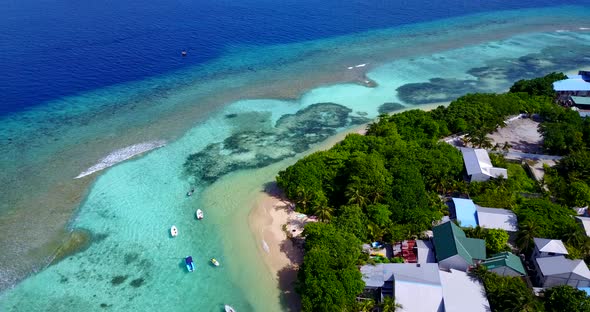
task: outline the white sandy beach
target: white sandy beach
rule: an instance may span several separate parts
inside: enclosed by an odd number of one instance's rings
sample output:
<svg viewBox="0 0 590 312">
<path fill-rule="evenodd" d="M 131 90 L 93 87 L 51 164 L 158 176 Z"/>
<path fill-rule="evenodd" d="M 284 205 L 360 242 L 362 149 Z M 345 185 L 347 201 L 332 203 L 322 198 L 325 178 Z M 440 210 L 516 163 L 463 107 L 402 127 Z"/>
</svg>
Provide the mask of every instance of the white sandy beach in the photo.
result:
<svg viewBox="0 0 590 312">
<path fill-rule="evenodd" d="M 294 289 L 294 284 L 297 279 L 297 270 L 303 259 L 303 253 L 300 247 L 295 246 L 283 229 L 286 224 L 286 231 L 295 236 L 300 234 L 303 225 L 309 220 L 291 209 L 292 205 L 284 197 L 272 179 L 268 181 L 260 181 L 260 191 L 251 198 L 252 208 L 249 217 L 249 224 L 258 246 L 258 250 L 267 267 L 275 278 L 282 293 L 284 303 L 289 311 L 300 311 L 300 300 Z M 366 134 L 367 125 L 362 125 L 341 133 L 317 145 L 309 151 L 301 155 L 297 159 L 317 151 L 328 149 L 344 139 L 350 133 Z M 279 172 L 295 162 L 293 158 L 254 171 L 265 172 L 265 174 L 254 172 L 250 176 L 260 176 L 273 177 Z M 442 105 L 446 105 L 450 103 L 436 103 L 407 109 L 417 109 L 430 110 Z M 395 113 L 406 111 L 402 110 Z"/>
</svg>

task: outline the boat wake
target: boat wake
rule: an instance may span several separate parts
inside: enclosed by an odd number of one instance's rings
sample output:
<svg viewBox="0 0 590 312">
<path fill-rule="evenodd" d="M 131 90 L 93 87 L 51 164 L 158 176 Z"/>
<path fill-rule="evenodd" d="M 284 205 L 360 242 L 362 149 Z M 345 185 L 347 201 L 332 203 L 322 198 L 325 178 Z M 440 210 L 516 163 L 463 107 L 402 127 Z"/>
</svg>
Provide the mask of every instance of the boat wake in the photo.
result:
<svg viewBox="0 0 590 312">
<path fill-rule="evenodd" d="M 96 164 L 81 173 L 74 178 L 76 179 L 84 177 L 93 173 L 110 167 L 118 163 L 122 162 L 139 154 L 164 146 L 166 142 L 162 140 L 146 142 L 136 144 L 123 148 L 114 151 L 102 159 Z"/>
</svg>

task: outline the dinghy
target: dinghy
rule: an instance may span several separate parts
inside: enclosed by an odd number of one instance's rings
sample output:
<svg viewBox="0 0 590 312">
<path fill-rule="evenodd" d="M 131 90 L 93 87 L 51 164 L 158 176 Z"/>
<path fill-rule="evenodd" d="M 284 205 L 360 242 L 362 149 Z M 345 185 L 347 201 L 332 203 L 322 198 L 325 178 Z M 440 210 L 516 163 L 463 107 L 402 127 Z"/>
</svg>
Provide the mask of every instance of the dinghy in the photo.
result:
<svg viewBox="0 0 590 312">
<path fill-rule="evenodd" d="M 187 193 L 188 198 L 189 197 L 194 193 L 195 189 L 193 188 L 188 192 Z"/>
<path fill-rule="evenodd" d="M 212 264 L 216 266 L 218 266 L 221 264 L 214 258 L 212 258 L 211 261 Z"/>
<path fill-rule="evenodd" d="M 201 209 L 197 209 L 196 212 L 196 216 L 198 220 L 199 218 L 199 220 L 204 218 L 204 215 L 202 210 Z"/>
<path fill-rule="evenodd" d="M 195 268 L 194 263 L 192 257 L 193 256 L 187 256 L 185 259 L 185 263 L 188 271 L 191 272 L 193 272 Z"/>
<path fill-rule="evenodd" d="M 176 237 L 178 234 L 178 229 L 176 228 L 177 227 L 173 225 L 170 230 L 170 233 L 172 237 Z"/>
<path fill-rule="evenodd" d="M 232 307 L 228 305 L 225 305 L 225 312 L 236 312 L 236 310 Z"/>
</svg>

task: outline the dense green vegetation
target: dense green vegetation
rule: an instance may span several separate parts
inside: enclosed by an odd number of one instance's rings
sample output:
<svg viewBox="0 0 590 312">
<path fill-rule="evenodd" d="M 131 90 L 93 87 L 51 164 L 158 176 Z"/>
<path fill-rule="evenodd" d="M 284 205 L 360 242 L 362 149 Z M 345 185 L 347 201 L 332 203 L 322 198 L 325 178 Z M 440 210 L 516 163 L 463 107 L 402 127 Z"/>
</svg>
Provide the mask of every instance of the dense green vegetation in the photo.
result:
<svg viewBox="0 0 590 312">
<path fill-rule="evenodd" d="M 587 296 L 586 292 L 567 286 L 558 286 L 544 291 L 544 303 L 545 311 L 552 312 L 560 312 L 564 311 L 579 312 L 590 312 L 590 297 Z"/>
<path fill-rule="evenodd" d="M 532 95 L 541 95 L 549 97 L 554 97 L 555 93 L 552 86 L 553 82 L 565 79 L 567 79 L 566 75 L 562 73 L 551 73 L 543 77 L 527 80 L 520 80 L 513 84 L 514 85 L 510 88 L 510 92 L 513 93 L 523 92 Z"/>
<path fill-rule="evenodd" d="M 585 257 L 590 250 L 589 240 L 572 219 L 571 204 L 581 205 L 590 203 L 590 155 L 586 150 L 586 122 L 577 120 L 571 112 L 554 104 L 548 88 L 561 75 L 551 74 L 540 79 L 529 81 L 518 81 L 507 94 L 469 94 L 454 101 L 446 108 L 442 106 L 430 112 L 415 110 L 389 116 L 383 114 L 377 122 L 370 125 L 365 136 L 352 134 L 328 151 L 313 153 L 278 174 L 277 182 L 299 212 L 316 215 L 323 223 L 308 225 L 304 232 L 306 242 L 304 263 L 299 271 L 298 292 L 302 295 L 303 311 L 352 311 L 361 309 L 355 299 L 364 287 L 356 264 L 366 262 L 368 256 L 360 252 L 360 242 L 380 241 L 394 242 L 416 236 L 432 228 L 432 223 L 449 213 L 440 196 L 468 195 L 482 206 L 512 209 L 517 213 L 519 225 L 518 245 L 525 252 L 531 249 L 533 237 L 564 239 L 572 257 Z M 466 139 L 471 145 L 492 148 L 486 134 L 504 125 L 505 117 L 519 113 L 539 114 L 544 120 L 541 127 L 548 151 L 567 155 L 555 168 L 548 171 L 546 182 L 549 192 L 544 192 L 536 182 L 528 177 L 519 164 L 508 163 L 500 156 L 491 156 L 495 165 L 508 168 L 510 178 L 468 184 L 463 181 L 463 163 L 461 153 L 455 148 L 438 140 L 453 133 L 468 133 Z M 538 311 L 544 307 L 532 297 L 532 293 L 520 279 L 499 277 L 493 273 L 481 273 L 492 307 L 497 311 Z M 503 231 L 475 229 L 467 231 L 469 236 L 485 238 L 489 254 L 506 250 L 507 234 Z M 522 193 L 539 193 L 535 199 L 524 199 Z M 559 134 L 571 124 L 573 136 Z M 363 305 L 369 306 L 371 302 L 363 301 Z"/>
<path fill-rule="evenodd" d="M 488 271 L 482 266 L 473 271 L 473 274 L 481 279 L 485 288 L 490 306 L 493 311 L 511 311 L 534 312 L 543 311 L 543 305 L 534 295 L 522 279 L 518 277 L 502 276 L 496 274 Z"/>
<path fill-rule="evenodd" d="M 509 235 L 506 231 L 499 229 L 486 229 L 478 226 L 474 228 L 464 228 L 464 231 L 467 237 L 481 239 L 485 240 L 486 246 L 486 251 L 488 255 L 496 254 L 503 251 L 509 251 L 509 248 L 507 244 L 509 239 Z"/>
<path fill-rule="evenodd" d="M 304 233 L 306 238 L 304 262 L 300 269 L 297 291 L 301 294 L 303 311 L 347 311 L 349 307 L 355 306 L 356 295 L 362 292 L 364 285 L 361 279 L 361 274 L 355 264 L 361 253 L 360 243 L 354 235 L 339 230 L 331 224 L 317 223 L 312 223 L 306 226 Z"/>
</svg>

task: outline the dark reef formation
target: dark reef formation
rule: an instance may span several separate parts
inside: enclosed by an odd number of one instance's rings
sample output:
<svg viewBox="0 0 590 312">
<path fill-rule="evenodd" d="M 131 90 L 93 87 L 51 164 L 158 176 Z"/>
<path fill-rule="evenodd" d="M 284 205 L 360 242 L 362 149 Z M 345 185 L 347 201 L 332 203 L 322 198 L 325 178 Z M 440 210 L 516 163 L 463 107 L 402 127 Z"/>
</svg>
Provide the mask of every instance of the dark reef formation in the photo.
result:
<svg viewBox="0 0 590 312">
<path fill-rule="evenodd" d="M 397 88 L 398 96 L 404 103 L 416 105 L 443 102 L 448 102 L 468 93 L 483 92 L 488 92 L 502 88 L 508 89 L 512 83 L 521 79 L 529 79 L 546 75 L 551 72 L 557 72 L 567 68 L 576 69 L 587 66 L 590 61 L 588 54 L 590 50 L 590 45 L 580 44 L 576 45 L 547 47 L 540 52 L 525 55 L 516 59 L 506 58 L 499 58 L 487 62 L 486 66 L 472 68 L 466 72 L 475 78 L 465 79 L 432 78 L 427 82 L 406 84 Z"/>
<path fill-rule="evenodd" d="M 320 142 L 333 135 L 340 129 L 369 122 L 368 118 L 351 115 L 352 110 L 344 106 L 333 103 L 317 103 L 303 109 L 294 114 L 283 115 L 273 128 L 269 113 L 250 113 L 226 115 L 236 126 L 236 131 L 222 142 L 210 144 L 202 151 L 189 156 L 184 165 L 185 172 L 196 179 L 211 183 L 223 175 L 235 170 L 262 167 L 295 155 L 308 149 L 312 144 Z"/>
</svg>

